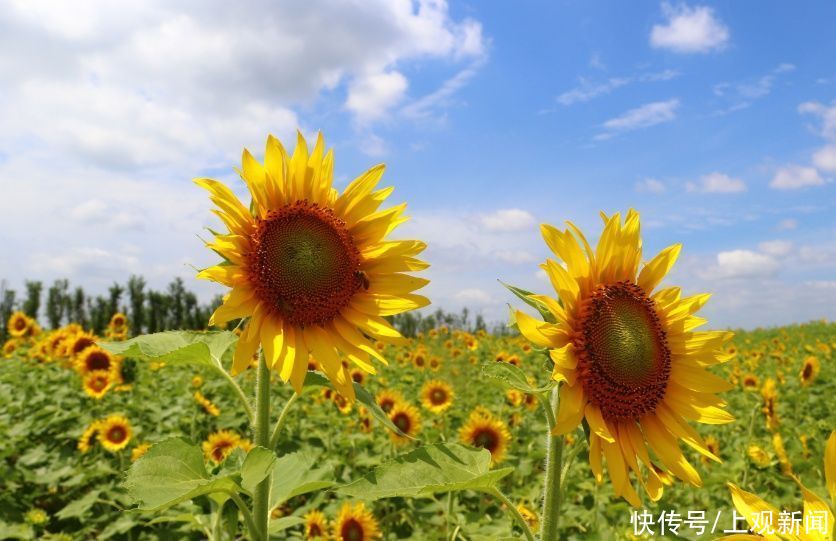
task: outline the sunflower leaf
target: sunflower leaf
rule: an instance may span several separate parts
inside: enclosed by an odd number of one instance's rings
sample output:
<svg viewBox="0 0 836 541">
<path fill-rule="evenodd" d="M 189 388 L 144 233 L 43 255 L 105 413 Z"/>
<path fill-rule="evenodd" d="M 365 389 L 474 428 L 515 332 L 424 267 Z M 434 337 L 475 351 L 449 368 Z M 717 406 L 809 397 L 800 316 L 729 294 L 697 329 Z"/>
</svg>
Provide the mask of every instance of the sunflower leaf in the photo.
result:
<svg viewBox="0 0 836 541">
<path fill-rule="evenodd" d="M 546 322 L 552 323 L 556 323 L 556 319 L 546 305 L 530 297 L 536 293 L 534 293 L 498 280 L 500 284 L 507 288 L 512 293 L 524 302 L 538 311 Z"/>
<path fill-rule="evenodd" d="M 251 493 L 258 484 L 270 474 L 277 459 L 276 455 L 271 451 L 263 447 L 258 446 L 250 450 L 245 459 L 241 469 L 241 487 Z"/>
<path fill-rule="evenodd" d="M 488 377 L 499 380 L 505 383 L 509 386 L 529 394 L 541 393 L 552 389 L 557 382 L 551 381 L 543 387 L 536 387 L 529 382 L 525 372 L 518 367 L 510 363 L 491 361 L 482 365 L 482 374 Z"/>
<path fill-rule="evenodd" d="M 428 497 L 437 493 L 466 490 L 489 491 L 495 487 L 497 482 L 512 472 L 514 468 L 490 469 L 491 454 L 486 449 L 476 449 L 455 443 L 439 443 L 419 448 L 385 463 L 363 478 L 339 487 L 336 491 L 347 496 L 370 500 L 393 497 Z"/>
<path fill-rule="evenodd" d="M 215 369 L 222 369 L 221 360 L 226 353 L 239 338 L 233 333 L 228 331 L 207 332 L 189 331 L 166 331 L 163 332 L 139 336 L 123 342 L 101 342 L 101 347 L 114 354 L 143 360 L 156 361 L 162 361 L 172 365 L 192 365 L 209 367 Z"/>
<path fill-rule="evenodd" d="M 180 438 L 171 438 L 155 445 L 142 457 L 133 464 L 128 472 L 124 485 L 132 499 L 138 502 L 141 510 L 158 511 L 199 496 L 217 492 L 237 492 L 241 489 L 231 476 L 219 477 L 211 477 L 205 468 L 203 454 L 199 447 L 190 444 Z"/>
<path fill-rule="evenodd" d="M 272 468 L 272 485 L 270 499 L 270 509 L 274 508 L 291 498 L 300 495 L 330 487 L 335 483 L 325 478 L 333 476 L 333 470 L 326 467 L 315 468 L 316 458 L 308 453 L 297 452 L 282 456 L 274 461 Z"/>
<path fill-rule="evenodd" d="M 296 516 L 287 516 L 272 520 L 268 523 L 268 534 L 274 534 L 297 525 L 305 523 L 303 518 Z"/>
</svg>

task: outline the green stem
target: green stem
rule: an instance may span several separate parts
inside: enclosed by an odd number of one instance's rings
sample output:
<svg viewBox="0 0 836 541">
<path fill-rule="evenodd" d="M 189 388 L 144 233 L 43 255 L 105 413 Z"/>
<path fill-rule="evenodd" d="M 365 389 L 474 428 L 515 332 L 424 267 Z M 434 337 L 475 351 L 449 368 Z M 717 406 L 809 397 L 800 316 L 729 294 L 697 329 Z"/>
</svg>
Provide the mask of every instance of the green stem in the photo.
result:
<svg viewBox="0 0 836 541">
<path fill-rule="evenodd" d="M 250 422 L 254 422 L 254 415 L 252 407 L 249 400 L 242 389 L 231 375 L 227 371 L 222 368 L 218 367 L 218 371 L 226 380 L 230 385 L 236 394 L 244 409 Z"/>
<path fill-rule="evenodd" d="M 548 443 L 546 459 L 546 473 L 542 516 L 541 541 L 558 541 L 558 534 L 561 498 L 561 467 L 564 435 L 555 435 L 550 431 L 548 437 Z M 551 405 L 552 411 L 556 410 L 558 399 L 558 386 L 552 390 Z"/>
<path fill-rule="evenodd" d="M 525 536 L 528 541 L 534 541 L 534 537 L 528 524 L 517 508 L 506 495 L 496 488 L 492 488 L 487 492 L 497 498 L 508 508 L 512 515 L 521 527 Z"/>
<path fill-rule="evenodd" d="M 292 406 L 298 398 L 298 395 L 294 392 L 285 404 L 280 414 L 270 438 L 269 449 L 275 451 L 275 449 L 278 444 L 280 434 L 286 420 L 286 417 Z"/>
<path fill-rule="evenodd" d="M 270 374 L 262 353 L 259 353 L 256 387 L 256 412 L 254 426 L 255 444 L 262 447 L 269 448 L 270 442 L 269 426 L 270 422 Z M 257 539 L 264 541 L 268 540 L 267 528 L 269 516 L 269 500 L 271 484 L 271 476 L 269 475 L 257 485 L 253 494 L 253 518 L 255 523 Z"/>
<path fill-rule="evenodd" d="M 256 539 L 257 537 L 257 528 L 252 514 L 245 503 L 237 493 L 225 490 L 223 492 L 231 498 L 242 514 L 244 518 L 246 526 L 251 538 Z"/>
</svg>

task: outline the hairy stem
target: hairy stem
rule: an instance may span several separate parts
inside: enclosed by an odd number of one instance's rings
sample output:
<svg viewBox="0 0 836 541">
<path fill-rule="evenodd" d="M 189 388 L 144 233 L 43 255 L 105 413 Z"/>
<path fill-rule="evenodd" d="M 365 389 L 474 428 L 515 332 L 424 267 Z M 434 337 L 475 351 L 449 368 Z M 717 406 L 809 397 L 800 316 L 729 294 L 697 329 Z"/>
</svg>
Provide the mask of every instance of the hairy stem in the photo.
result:
<svg viewBox="0 0 836 541">
<path fill-rule="evenodd" d="M 256 386 L 256 412 L 254 425 L 255 439 L 255 445 L 270 449 L 270 434 L 269 430 L 270 420 L 270 374 L 262 352 L 259 356 Z M 271 482 L 271 476 L 269 475 L 257 485 L 253 494 L 253 517 L 258 539 L 264 541 L 268 540 L 267 528 L 269 516 L 269 501 Z"/>
<path fill-rule="evenodd" d="M 554 435 L 550 429 L 548 437 L 546 461 L 546 471 L 541 528 L 541 541 L 557 541 L 558 534 L 561 498 L 561 483 L 562 455 L 564 439 L 563 435 Z M 558 386 L 552 390 L 550 410 L 556 412 L 558 400 Z"/>
</svg>

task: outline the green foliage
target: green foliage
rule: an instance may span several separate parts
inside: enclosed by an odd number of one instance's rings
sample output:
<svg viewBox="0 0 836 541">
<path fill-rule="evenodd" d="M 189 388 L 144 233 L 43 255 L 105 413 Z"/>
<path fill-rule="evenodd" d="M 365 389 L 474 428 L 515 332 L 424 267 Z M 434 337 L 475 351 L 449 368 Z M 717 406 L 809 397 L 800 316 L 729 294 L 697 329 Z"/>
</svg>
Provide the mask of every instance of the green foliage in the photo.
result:
<svg viewBox="0 0 836 541">
<path fill-rule="evenodd" d="M 121 342 L 102 342 L 102 347 L 114 354 L 143 360 L 164 361 L 173 365 L 188 365 L 223 370 L 221 362 L 224 355 L 239 338 L 233 333 L 226 331 L 207 332 L 189 331 L 167 331 L 148 335 L 144 335 Z"/>
</svg>

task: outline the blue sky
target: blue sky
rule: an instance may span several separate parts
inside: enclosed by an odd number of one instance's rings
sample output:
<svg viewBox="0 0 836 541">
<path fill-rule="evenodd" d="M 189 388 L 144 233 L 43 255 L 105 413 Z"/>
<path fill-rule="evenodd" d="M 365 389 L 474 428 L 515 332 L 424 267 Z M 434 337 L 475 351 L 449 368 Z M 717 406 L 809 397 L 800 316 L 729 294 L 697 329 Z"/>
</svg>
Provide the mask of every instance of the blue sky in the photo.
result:
<svg viewBox="0 0 836 541">
<path fill-rule="evenodd" d="M 374 163 L 387 162 L 386 179 L 397 187 L 392 201 L 407 201 L 413 218 L 398 234 L 428 240 L 431 284 L 427 292 L 436 305 L 455 310 L 465 305 L 493 320 L 503 319 L 510 296 L 501 290 L 497 277 L 541 292 L 549 289 L 536 265 L 547 256 L 536 225 L 577 221 L 594 239 L 600 231 L 599 213 L 636 208 L 642 213 L 646 258 L 670 243 L 684 242 L 683 255 L 670 280 L 688 291 L 714 291 L 706 312 L 716 326 L 773 325 L 836 316 L 836 197 L 836 36 L 834 3 L 486 2 L 244 2 L 234 9 L 221 2 L 137 3 L 118 9 L 103 1 L 88 1 L 73 9 L 47 2 L 20 0 L 0 7 L 0 202 L 0 277 L 17 287 L 27 278 L 51 279 L 62 276 L 99 291 L 132 272 L 146 275 L 156 287 L 179 274 L 206 297 L 220 290 L 192 280 L 192 268 L 213 262 L 194 235 L 211 222 L 205 195 L 190 183 L 192 176 L 209 175 L 231 181 L 243 145 L 260 154 L 268 131 L 287 140 L 297 128 L 310 135 L 321 129 L 335 150 L 337 183 L 342 185 Z"/>
</svg>

